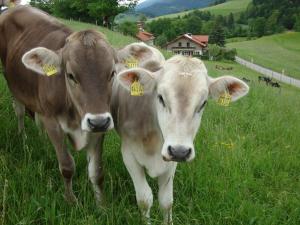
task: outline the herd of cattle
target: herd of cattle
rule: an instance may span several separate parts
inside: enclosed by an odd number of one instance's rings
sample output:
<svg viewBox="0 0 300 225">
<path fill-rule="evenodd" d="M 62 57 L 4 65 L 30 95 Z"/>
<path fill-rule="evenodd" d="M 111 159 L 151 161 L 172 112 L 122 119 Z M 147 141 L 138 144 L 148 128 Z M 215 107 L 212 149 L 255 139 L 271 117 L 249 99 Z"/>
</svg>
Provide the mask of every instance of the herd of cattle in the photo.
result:
<svg viewBox="0 0 300 225">
<path fill-rule="evenodd" d="M 18 6 L 5 12 L 0 17 L 0 54 L 6 80 L 14 101 L 14 108 L 18 118 L 19 130 L 23 130 L 25 111 L 30 112 L 43 126 L 55 149 L 65 187 L 65 200 L 73 202 L 77 201 L 72 189 L 72 180 L 75 170 L 75 163 L 64 140 L 68 139 L 76 150 L 86 149 L 87 153 L 88 167 L 88 174 L 94 189 L 97 202 L 101 203 L 103 179 L 101 160 L 102 146 L 105 132 L 115 128 L 120 136 L 123 160 L 134 184 L 137 202 L 143 216 L 149 220 L 153 198 L 152 191 L 147 182 L 145 173 L 158 180 L 159 192 L 158 196 L 165 224 L 172 224 L 173 180 L 177 163 L 192 161 L 195 156 L 194 139 L 199 128 L 204 108 L 209 97 L 215 99 L 228 92 L 233 102 L 248 94 L 249 88 L 246 83 L 232 76 L 224 76 L 216 78 L 209 77 L 204 63 L 200 59 L 176 56 L 166 60 L 158 50 L 141 43 L 130 44 L 120 49 L 114 49 L 100 32 L 89 30 L 75 32 L 40 10 L 26 6 Z M 132 89 L 134 82 L 143 90 L 139 96 L 134 96 Z M 126 63 L 130 57 L 136 59 L 137 65 L 133 68 Z"/>
</svg>

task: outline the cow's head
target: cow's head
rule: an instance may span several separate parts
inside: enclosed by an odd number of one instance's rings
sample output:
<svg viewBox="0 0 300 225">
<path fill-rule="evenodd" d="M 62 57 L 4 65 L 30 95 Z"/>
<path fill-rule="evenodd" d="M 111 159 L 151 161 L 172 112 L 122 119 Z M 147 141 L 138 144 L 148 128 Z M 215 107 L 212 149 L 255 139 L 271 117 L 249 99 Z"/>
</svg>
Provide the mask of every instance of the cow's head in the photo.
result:
<svg viewBox="0 0 300 225">
<path fill-rule="evenodd" d="M 193 142 L 200 125 L 202 115 L 209 96 L 216 100 L 227 91 L 231 96 L 233 102 L 244 96 L 248 93 L 249 87 L 243 81 L 231 76 L 225 76 L 214 79 L 209 77 L 205 65 L 201 60 L 194 58 L 189 58 L 181 56 L 174 56 L 163 64 L 161 69 L 155 72 L 142 68 L 134 68 L 120 72 L 117 77 L 122 86 L 129 90 L 132 83 L 137 80 L 143 85 L 146 93 L 150 93 L 155 96 L 156 100 L 155 107 L 157 114 L 158 121 L 164 140 L 164 142 L 161 153 L 164 160 L 181 162 L 184 161 L 191 161 L 195 156 L 195 151 Z"/>
<path fill-rule="evenodd" d="M 52 76 L 64 76 L 64 79 L 68 98 L 76 108 L 81 118 L 81 129 L 90 132 L 103 132 L 113 128 L 113 121 L 110 112 L 109 106 L 111 94 L 111 80 L 115 73 L 115 60 L 114 51 L 105 39 L 102 34 L 92 30 L 88 30 L 74 33 L 67 38 L 64 47 L 57 51 L 53 51 L 49 49 L 41 47 L 34 48 L 23 55 L 22 62 L 28 69 L 32 70 L 38 74 L 46 76 L 45 67 L 49 66 L 54 67 L 57 73 Z M 52 77 L 47 78 L 52 80 Z"/>
</svg>

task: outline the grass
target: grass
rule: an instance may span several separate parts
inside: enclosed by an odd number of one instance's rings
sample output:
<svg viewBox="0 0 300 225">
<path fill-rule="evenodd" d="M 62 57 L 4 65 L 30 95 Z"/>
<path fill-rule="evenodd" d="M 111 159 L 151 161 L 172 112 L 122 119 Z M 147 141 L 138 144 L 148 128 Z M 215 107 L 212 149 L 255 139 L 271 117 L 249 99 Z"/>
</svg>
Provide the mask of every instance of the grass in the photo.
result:
<svg viewBox="0 0 300 225">
<path fill-rule="evenodd" d="M 218 5 L 206 7 L 207 8 L 201 8 L 200 11 L 208 11 L 215 15 L 221 15 L 226 16 L 230 14 L 230 13 L 237 14 L 238 14 L 245 10 L 250 2 L 252 1 L 250 0 L 231 0 L 224 3 Z M 148 21 L 155 20 L 161 18 L 172 18 L 180 16 L 181 17 L 195 10 L 188 10 L 190 11 L 185 11 L 183 12 L 165 15 L 153 18 Z"/>
<path fill-rule="evenodd" d="M 300 32 L 285 32 L 287 33 L 278 34 L 270 36 L 263 37 L 255 40 L 230 43 L 229 42 L 228 47 L 236 48 L 239 56 L 245 59 L 250 61 L 253 59 L 254 63 L 258 64 L 276 71 L 281 73 L 284 68 L 285 74 L 300 79 L 300 69 L 299 65 L 300 59 Z"/>
<path fill-rule="evenodd" d="M 277 89 L 273 89 L 257 82 L 258 74 L 234 63 L 205 62 L 211 76 L 219 76 L 225 72 L 214 69 L 216 64 L 226 67 L 234 67 L 230 74 L 251 79 L 251 90 L 248 96 L 226 108 L 218 105 L 211 99 L 203 115 L 201 128 L 195 140 L 196 158 L 192 163 L 179 165 L 176 174 L 174 188 L 174 224 L 190 225 L 249 225 L 298 225 L 300 221 L 300 155 L 299 146 L 300 118 L 298 114 L 300 105 L 298 89 L 284 85 L 281 92 Z M 87 176 L 86 153 L 72 151 L 76 162 L 76 175 L 74 179 L 74 189 L 80 203 L 76 206 L 69 206 L 63 199 L 63 183 L 58 170 L 58 165 L 53 147 L 45 136 L 40 136 L 33 122 L 27 117 L 25 121 L 27 139 L 20 137 L 17 133 L 17 123 L 11 104 L 11 99 L 4 78 L 0 77 L 0 203 L 3 202 L 4 181 L 7 180 L 6 201 L 0 205 L 0 209 L 5 208 L 4 224 L 49 225 L 96 225 L 100 224 L 115 225 L 125 224 L 140 225 L 139 214 L 136 204 L 134 189 L 130 178 L 122 162 L 120 150 L 120 141 L 115 132 L 109 132 L 104 144 L 105 192 L 107 207 L 99 209 L 95 204 L 92 189 Z M 153 224 L 161 224 L 162 217 L 158 208 L 156 183 L 152 180 L 151 185 L 154 189 L 155 200 L 152 212 Z M 110 35 L 115 36 L 110 40 L 114 45 L 121 46 L 131 40 L 102 29 L 110 39 Z M 87 24 L 67 22 L 76 29 L 86 28 Z"/>
</svg>

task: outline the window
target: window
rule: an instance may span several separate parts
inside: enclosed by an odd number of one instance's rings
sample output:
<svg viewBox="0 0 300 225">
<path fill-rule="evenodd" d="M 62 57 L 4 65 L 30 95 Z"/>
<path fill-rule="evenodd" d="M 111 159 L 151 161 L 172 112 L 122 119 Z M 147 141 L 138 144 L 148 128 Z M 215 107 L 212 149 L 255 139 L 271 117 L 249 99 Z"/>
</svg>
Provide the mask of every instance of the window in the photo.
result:
<svg viewBox="0 0 300 225">
<path fill-rule="evenodd" d="M 187 47 L 189 48 L 190 47 L 190 43 L 188 41 L 187 43 Z"/>
<path fill-rule="evenodd" d="M 180 43 L 179 41 L 178 46 L 181 47 L 182 45 L 181 41 Z"/>
</svg>

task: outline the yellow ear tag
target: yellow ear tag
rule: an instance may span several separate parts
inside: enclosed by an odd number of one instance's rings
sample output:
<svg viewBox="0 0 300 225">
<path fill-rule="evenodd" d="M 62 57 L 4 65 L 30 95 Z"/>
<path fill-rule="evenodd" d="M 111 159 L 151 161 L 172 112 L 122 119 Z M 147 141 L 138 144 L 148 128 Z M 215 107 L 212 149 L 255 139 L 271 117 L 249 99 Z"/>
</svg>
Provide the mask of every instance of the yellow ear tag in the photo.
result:
<svg viewBox="0 0 300 225">
<path fill-rule="evenodd" d="M 144 94 L 144 89 L 142 85 L 141 86 L 140 82 L 135 80 L 131 85 L 131 96 L 143 96 Z"/>
<path fill-rule="evenodd" d="M 220 96 L 217 102 L 218 102 L 218 104 L 226 107 L 229 106 L 230 103 L 232 98 L 230 94 L 227 92 L 226 92 L 221 95 Z"/>
<path fill-rule="evenodd" d="M 127 68 L 134 68 L 138 67 L 139 62 L 138 59 L 137 59 L 134 57 L 129 57 L 131 58 L 127 58 L 125 61 L 125 64 Z"/>
<path fill-rule="evenodd" d="M 42 68 L 43 70 L 47 76 L 51 76 L 56 74 L 58 72 L 56 67 L 54 65 L 44 64 Z"/>
</svg>

